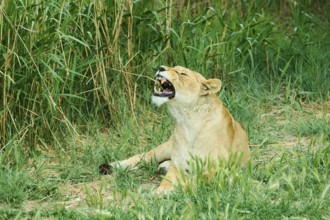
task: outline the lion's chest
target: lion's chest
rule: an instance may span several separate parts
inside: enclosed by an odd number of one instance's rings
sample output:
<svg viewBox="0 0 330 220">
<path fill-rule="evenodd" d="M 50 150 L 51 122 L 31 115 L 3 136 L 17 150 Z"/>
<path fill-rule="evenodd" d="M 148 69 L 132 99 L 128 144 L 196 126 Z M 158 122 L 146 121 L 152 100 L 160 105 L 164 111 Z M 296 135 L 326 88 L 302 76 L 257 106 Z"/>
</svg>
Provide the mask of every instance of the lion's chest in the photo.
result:
<svg viewBox="0 0 330 220">
<path fill-rule="evenodd" d="M 202 158 L 207 158 L 209 151 L 205 147 L 207 146 L 203 143 L 207 141 L 203 138 L 204 136 L 202 133 L 203 131 L 196 129 L 192 126 L 188 127 L 180 125 L 176 127 L 176 131 L 174 137 L 174 144 L 172 152 L 171 159 L 175 164 L 183 169 L 189 169 L 188 161 L 192 159 L 192 156 L 196 156 Z"/>
</svg>

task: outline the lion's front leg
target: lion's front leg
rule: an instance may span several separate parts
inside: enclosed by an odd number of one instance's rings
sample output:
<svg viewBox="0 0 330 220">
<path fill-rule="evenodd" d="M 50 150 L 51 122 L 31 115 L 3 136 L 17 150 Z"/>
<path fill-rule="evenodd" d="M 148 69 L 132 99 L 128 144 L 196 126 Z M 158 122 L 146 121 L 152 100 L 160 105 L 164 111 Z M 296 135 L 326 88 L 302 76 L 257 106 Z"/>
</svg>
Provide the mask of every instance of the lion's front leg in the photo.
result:
<svg viewBox="0 0 330 220">
<path fill-rule="evenodd" d="M 185 186 L 182 176 L 183 178 L 184 173 L 178 169 L 178 168 L 172 161 L 171 164 L 167 172 L 156 191 L 157 194 L 161 194 L 169 191 L 173 189 L 173 187 L 179 185 L 179 183 L 182 187 L 186 187 Z"/>
<path fill-rule="evenodd" d="M 141 161 L 152 162 L 150 161 L 154 159 L 158 162 L 160 162 L 171 159 L 171 155 L 173 143 L 171 137 L 168 141 L 149 151 L 145 153 L 142 153 L 121 161 L 116 161 L 112 163 L 108 164 L 107 163 L 100 165 L 99 170 L 100 174 L 106 175 L 107 174 L 111 174 L 113 169 L 113 168 L 120 167 L 129 167 L 133 168 L 134 167 Z"/>
</svg>

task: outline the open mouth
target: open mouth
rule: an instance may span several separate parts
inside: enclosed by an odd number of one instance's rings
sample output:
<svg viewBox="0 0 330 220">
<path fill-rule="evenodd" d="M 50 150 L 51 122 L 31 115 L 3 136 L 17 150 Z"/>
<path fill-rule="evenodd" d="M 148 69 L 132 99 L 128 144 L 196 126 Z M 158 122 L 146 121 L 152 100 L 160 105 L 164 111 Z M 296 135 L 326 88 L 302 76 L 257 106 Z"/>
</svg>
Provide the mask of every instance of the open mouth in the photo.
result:
<svg viewBox="0 0 330 220">
<path fill-rule="evenodd" d="M 175 95 L 175 90 L 173 85 L 170 81 L 163 77 L 159 75 L 157 75 L 156 78 L 156 83 L 154 89 L 154 96 L 163 97 L 167 97 L 170 99 L 174 97 Z"/>
</svg>

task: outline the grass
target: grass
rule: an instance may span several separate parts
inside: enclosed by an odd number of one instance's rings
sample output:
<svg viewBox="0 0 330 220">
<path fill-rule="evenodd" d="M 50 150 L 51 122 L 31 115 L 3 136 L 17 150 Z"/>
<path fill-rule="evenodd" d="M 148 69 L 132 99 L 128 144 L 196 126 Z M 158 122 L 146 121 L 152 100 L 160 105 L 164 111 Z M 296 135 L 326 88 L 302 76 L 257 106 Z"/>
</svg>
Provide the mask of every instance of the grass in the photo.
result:
<svg viewBox="0 0 330 220">
<path fill-rule="evenodd" d="M 277 1 L 266 0 L 236 1 L 190 1 L 186 7 L 174 0 L 164 1 L 129 1 L 125 4 L 118 0 L 101 1 L 1 1 L 0 6 L 0 102 L 0 219 L 18 219 L 22 218 L 41 219 L 217 219 L 330 219 L 330 157 L 329 102 L 330 80 L 329 3 L 323 0 Z M 150 104 L 154 71 L 160 64 L 185 66 L 202 73 L 208 78 L 215 77 L 222 79 L 223 87 L 219 96 L 235 117 L 243 123 L 249 135 L 253 162 L 243 170 L 225 166 L 212 180 L 204 180 L 199 169 L 195 172 L 197 176 L 186 193 L 179 189 L 174 193 L 159 198 L 152 193 L 162 177 L 155 163 L 141 164 L 139 170 L 117 170 L 112 177 L 98 176 L 98 165 L 106 161 L 115 161 L 150 149 L 166 140 L 172 131 L 174 121 L 165 108 L 158 109 Z"/>
</svg>

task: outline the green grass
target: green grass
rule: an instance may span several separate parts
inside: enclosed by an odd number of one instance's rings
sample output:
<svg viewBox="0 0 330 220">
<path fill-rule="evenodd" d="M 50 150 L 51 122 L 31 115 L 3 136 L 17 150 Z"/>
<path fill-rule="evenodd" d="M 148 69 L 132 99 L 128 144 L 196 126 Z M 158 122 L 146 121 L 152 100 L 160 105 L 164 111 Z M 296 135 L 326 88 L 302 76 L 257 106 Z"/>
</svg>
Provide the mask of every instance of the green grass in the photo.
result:
<svg viewBox="0 0 330 220">
<path fill-rule="evenodd" d="M 329 128 L 330 54 L 330 3 L 324 0 L 275 1 L 271 0 L 228 1 L 218 0 L 191 2 L 186 6 L 177 5 L 177 1 L 129 1 L 124 4 L 118 0 L 100 1 L 37 1 L 1 1 L 0 7 L 0 219 L 43 218 L 66 219 L 285 219 L 330 219 L 330 132 Z M 173 194 L 160 197 L 154 195 L 153 190 L 162 178 L 155 163 L 141 164 L 139 170 L 117 170 L 112 177 L 104 178 L 98 175 L 98 165 L 106 161 L 119 160 L 150 149 L 167 140 L 175 123 L 165 108 L 157 108 L 151 105 L 150 100 L 155 69 L 160 65 L 181 65 L 200 72 L 208 78 L 215 77 L 222 79 L 223 87 L 219 96 L 237 120 L 243 123 L 249 135 L 252 153 L 252 163 L 242 170 L 231 167 L 224 168 L 211 180 L 205 180 L 197 169 L 197 178 L 186 193 L 179 189 Z"/>
</svg>

